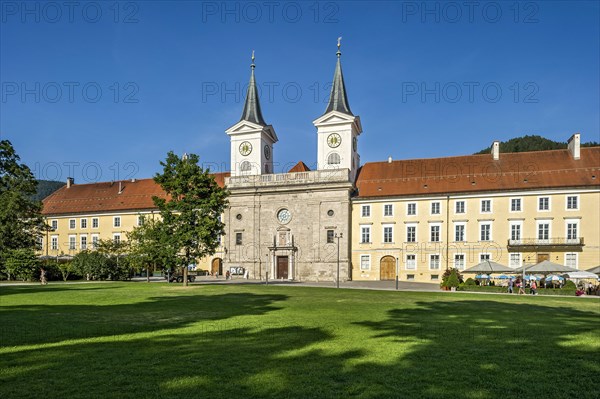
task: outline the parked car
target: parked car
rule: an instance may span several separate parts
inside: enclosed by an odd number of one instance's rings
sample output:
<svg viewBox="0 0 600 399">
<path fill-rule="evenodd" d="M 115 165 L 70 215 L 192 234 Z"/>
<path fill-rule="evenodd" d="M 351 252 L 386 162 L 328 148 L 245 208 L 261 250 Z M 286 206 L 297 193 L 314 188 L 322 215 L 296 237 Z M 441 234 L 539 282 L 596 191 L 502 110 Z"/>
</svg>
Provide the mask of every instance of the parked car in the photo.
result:
<svg viewBox="0 0 600 399">
<path fill-rule="evenodd" d="M 184 282 L 183 281 L 183 275 L 179 272 L 169 274 L 166 270 L 163 274 L 164 278 L 168 280 L 169 283 L 175 282 L 180 283 Z M 194 282 L 196 276 L 188 272 L 188 277 L 187 275 L 188 282 Z"/>
</svg>

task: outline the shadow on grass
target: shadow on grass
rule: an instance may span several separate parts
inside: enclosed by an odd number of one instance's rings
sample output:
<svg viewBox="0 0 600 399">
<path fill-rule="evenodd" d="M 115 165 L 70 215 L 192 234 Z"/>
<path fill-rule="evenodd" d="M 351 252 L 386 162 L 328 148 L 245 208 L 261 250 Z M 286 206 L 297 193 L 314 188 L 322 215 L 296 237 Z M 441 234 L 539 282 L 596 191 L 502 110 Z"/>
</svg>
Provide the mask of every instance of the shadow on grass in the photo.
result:
<svg viewBox="0 0 600 399">
<path fill-rule="evenodd" d="M 226 294 L 206 297 L 220 301 L 221 315 L 214 315 L 213 321 L 238 314 L 261 315 L 253 325 L 228 325 L 208 323 L 191 331 L 179 330 L 144 339 L 125 338 L 108 342 L 63 343 L 63 347 L 53 347 L 4 353 L 1 359 L 7 370 L 2 376 L 1 397 L 91 397 L 93 393 L 109 398 L 196 398 L 266 397 L 279 398 L 353 397 L 376 398 L 392 397 L 479 398 L 514 397 L 562 398 L 566 397 L 595 398 L 598 391 L 598 313 L 538 305 L 478 300 L 417 302 L 414 307 L 389 309 L 384 320 L 372 321 L 369 314 L 357 314 L 357 318 L 368 318 L 359 322 L 341 322 L 333 326 L 325 319 L 319 324 L 275 325 L 267 313 L 282 296 L 237 294 L 235 301 Z M 164 303 L 182 306 L 182 299 L 177 297 Z M 248 300 L 249 304 L 238 308 L 239 299 Z"/>
<path fill-rule="evenodd" d="M 64 291 L 71 292 L 75 290 L 88 291 L 119 289 L 117 286 L 110 286 L 111 282 L 101 283 L 106 285 L 104 286 L 98 286 L 98 282 L 90 282 L 74 284 L 64 283 L 55 284 L 43 286 L 38 284 L 34 285 L 30 284 L 26 285 L 0 285 L 0 306 L 2 303 L 2 298 L 10 295 L 23 294 L 28 294 L 56 292 Z M 87 287 L 88 284 L 93 284 L 95 286 Z"/>
</svg>

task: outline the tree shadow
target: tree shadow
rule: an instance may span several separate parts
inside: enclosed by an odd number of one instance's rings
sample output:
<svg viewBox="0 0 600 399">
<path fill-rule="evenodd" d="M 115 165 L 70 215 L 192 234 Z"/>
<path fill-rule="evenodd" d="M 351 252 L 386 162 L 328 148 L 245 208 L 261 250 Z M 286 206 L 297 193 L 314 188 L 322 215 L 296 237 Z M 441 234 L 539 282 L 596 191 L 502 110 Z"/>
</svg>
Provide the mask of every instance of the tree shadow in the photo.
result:
<svg viewBox="0 0 600 399">
<path fill-rule="evenodd" d="M 103 283 L 107 286 L 98 286 L 98 281 L 90 282 L 89 283 L 73 284 L 64 283 L 56 284 L 52 284 L 44 286 L 38 284 L 34 285 L 29 284 L 25 285 L 6 285 L 0 286 L 0 306 L 2 303 L 2 298 L 10 295 L 42 293 L 66 291 L 71 292 L 75 290 L 88 291 L 119 289 L 120 287 L 110 285 L 110 283 Z M 94 286 L 89 287 L 85 286 L 88 284 L 94 284 Z"/>
</svg>

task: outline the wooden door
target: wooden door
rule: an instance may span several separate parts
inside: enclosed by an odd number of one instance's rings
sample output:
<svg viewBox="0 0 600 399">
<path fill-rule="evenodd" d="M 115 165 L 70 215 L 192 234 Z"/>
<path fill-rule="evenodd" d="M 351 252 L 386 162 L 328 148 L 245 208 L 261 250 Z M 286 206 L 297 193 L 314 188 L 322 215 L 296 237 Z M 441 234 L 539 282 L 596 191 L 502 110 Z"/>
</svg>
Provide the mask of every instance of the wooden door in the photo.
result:
<svg viewBox="0 0 600 399">
<path fill-rule="evenodd" d="M 543 261 L 548 260 L 549 262 L 550 256 L 549 254 L 538 254 L 537 257 L 537 263 L 539 263 Z"/>
<path fill-rule="evenodd" d="M 288 256 L 278 256 L 277 259 L 277 278 L 280 279 L 288 279 Z"/>
<path fill-rule="evenodd" d="M 395 272 L 396 267 L 395 262 L 396 264 L 395 258 L 391 256 L 386 256 L 381 259 L 380 264 L 380 280 L 395 280 L 396 270 Z"/>
<path fill-rule="evenodd" d="M 214 275 L 217 273 L 220 275 L 222 274 L 222 259 L 218 258 L 214 258 L 211 265 L 211 274 Z"/>
</svg>

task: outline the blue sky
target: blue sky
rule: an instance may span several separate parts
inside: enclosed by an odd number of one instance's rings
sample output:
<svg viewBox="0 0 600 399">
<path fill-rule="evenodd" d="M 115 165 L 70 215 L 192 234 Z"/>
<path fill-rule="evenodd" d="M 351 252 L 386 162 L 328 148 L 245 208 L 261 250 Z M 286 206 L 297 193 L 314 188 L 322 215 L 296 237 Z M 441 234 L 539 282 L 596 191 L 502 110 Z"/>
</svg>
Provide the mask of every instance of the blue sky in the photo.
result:
<svg viewBox="0 0 600 399">
<path fill-rule="evenodd" d="M 564 142 L 573 132 L 581 132 L 583 141 L 599 140 L 600 10 L 597 2 L 364 2 L 358 1 L 336 2 L 82 2 L 68 7 L 65 2 L 0 2 L 0 80 L 3 84 L 0 102 L 0 136 L 12 141 L 23 161 L 31 166 L 37 177 L 63 180 L 72 174 L 78 183 L 134 177 L 152 177 L 168 151 L 195 153 L 215 171 L 228 170 L 229 140 L 224 131 L 240 119 L 248 77 L 251 51 L 256 50 L 256 76 L 260 87 L 263 116 L 273 125 L 280 139 L 273 150 L 278 172 L 301 159 L 310 166 L 316 162 L 316 130 L 311 122 L 323 113 L 334 69 L 337 36 L 342 36 L 342 61 L 351 110 L 361 117 L 364 131 L 358 144 L 362 162 L 399 159 L 470 154 L 488 146 L 494 139 L 505 140 L 525 134 L 536 134 Z"/>
</svg>

